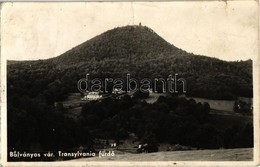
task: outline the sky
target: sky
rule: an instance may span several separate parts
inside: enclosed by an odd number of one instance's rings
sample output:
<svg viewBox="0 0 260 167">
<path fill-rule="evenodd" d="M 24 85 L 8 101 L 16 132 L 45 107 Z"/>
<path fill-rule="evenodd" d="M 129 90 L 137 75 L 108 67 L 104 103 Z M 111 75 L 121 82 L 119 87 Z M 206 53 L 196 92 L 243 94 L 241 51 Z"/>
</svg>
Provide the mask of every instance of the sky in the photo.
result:
<svg viewBox="0 0 260 167">
<path fill-rule="evenodd" d="M 142 23 L 144 25 L 149 27 L 166 40 L 177 47 L 191 53 L 213 57 L 228 61 L 254 59 L 258 56 L 258 2 L 249 0 L 247 1 L 207 1 L 197 1 L 187 2 L 183 1 L 167 2 L 76 2 L 37 3 L 27 2 L 6 3 L 2 5 L 1 16 L 1 47 L 2 45 L 1 55 L 10 60 L 32 60 L 45 59 L 58 56 L 70 49 L 110 29 L 117 27 Z"/>
</svg>

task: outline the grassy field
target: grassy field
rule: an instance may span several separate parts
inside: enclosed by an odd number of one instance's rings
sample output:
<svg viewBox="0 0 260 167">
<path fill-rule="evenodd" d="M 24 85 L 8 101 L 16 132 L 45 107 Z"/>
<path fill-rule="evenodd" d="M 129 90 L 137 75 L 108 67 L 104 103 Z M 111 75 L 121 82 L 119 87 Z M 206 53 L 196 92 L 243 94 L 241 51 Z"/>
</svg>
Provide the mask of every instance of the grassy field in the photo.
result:
<svg viewBox="0 0 260 167">
<path fill-rule="evenodd" d="M 235 101 L 236 100 L 214 100 L 202 98 L 194 97 L 188 97 L 187 99 L 193 98 L 191 99 L 193 99 L 197 102 L 201 102 L 202 103 L 206 102 L 210 104 L 211 109 L 225 111 L 231 112 L 235 111 L 233 109 Z M 239 97 L 239 99 L 244 101 L 245 102 L 252 102 L 252 98 Z"/>
<path fill-rule="evenodd" d="M 253 149 L 251 148 L 240 148 L 236 149 L 229 149 L 207 150 L 203 150 L 181 151 L 174 151 L 162 152 L 152 153 L 134 154 L 116 151 L 115 156 L 99 157 L 99 154 L 95 157 L 89 158 L 85 158 L 74 160 L 72 161 L 252 161 L 253 159 Z"/>
<path fill-rule="evenodd" d="M 79 104 L 86 103 L 86 101 L 82 101 L 81 98 L 81 97 L 80 93 L 71 93 L 66 100 L 62 101 L 63 105 L 65 108 L 72 107 L 78 107 L 81 105 Z"/>
<path fill-rule="evenodd" d="M 77 120 L 81 113 L 81 109 L 82 105 L 83 105 L 88 102 L 87 101 L 83 101 L 82 102 L 80 93 L 71 93 L 66 100 L 62 101 L 62 103 L 64 107 L 67 111 L 66 115 L 69 117 L 74 119 Z"/>
<path fill-rule="evenodd" d="M 212 100 L 203 98 L 191 97 L 187 99 L 193 98 L 191 99 L 193 99 L 197 102 L 201 102 L 202 103 L 206 102 L 209 103 L 209 104 L 212 109 L 226 111 L 233 112 L 233 108 L 235 101 L 233 100 Z"/>
</svg>

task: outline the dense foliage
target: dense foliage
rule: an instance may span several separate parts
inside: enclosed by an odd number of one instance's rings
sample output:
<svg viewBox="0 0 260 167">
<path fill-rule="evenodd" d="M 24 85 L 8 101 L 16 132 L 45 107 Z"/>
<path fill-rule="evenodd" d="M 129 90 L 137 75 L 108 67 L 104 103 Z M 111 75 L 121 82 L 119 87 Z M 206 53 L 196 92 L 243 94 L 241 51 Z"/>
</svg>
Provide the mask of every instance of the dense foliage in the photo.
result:
<svg viewBox="0 0 260 167">
<path fill-rule="evenodd" d="M 171 97 L 172 96 L 166 97 L 160 96 L 157 102 L 153 104 L 149 104 L 144 101 L 135 98 L 131 99 L 127 94 L 120 100 L 109 98 L 101 102 L 92 102 L 85 105 L 82 109 L 82 113 L 83 117 L 81 121 L 92 130 L 94 136 L 109 139 L 111 138 L 116 140 L 125 139 L 127 138 L 129 133 L 133 133 L 137 135 L 139 141 L 146 141 L 152 137 L 158 143 L 166 143 L 186 145 L 197 148 L 206 148 L 210 149 L 217 148 L 252 147 L 253 143 L 253 128 L 251 123 L 247 124 L 238 124 L 230 125 L 224 129 L 219 129 L 217 125 L 212 124 L 209 117 L 213 115 L 209 115 L 210 107 L 208 103 L 201 104 L 196 102 L 195 100 L 186 100 L 185 98 Z M 230 132 L 234 135 L 227 135 L 225 134 Z"/>
<path fill-rule="evenodd" d="M 8 149 L 11 151 L 46 151 L 51 150 L 55 151 L 60 150 L 68 151 L 74 148 L 79 148 L 77 147 L 83 146 L 87 149 L 91 149 L 93 144 L 93 140 L 87 129 L 79 124 L 73 120 L 64 116 L 64 110 L 61 108 L 48 105 L 43 99 L 37 98 L 30 98 L 27 96 L 23 96 L 16 99 L 15 103 L 8 103 L 8 110 Z"/>
</svg>

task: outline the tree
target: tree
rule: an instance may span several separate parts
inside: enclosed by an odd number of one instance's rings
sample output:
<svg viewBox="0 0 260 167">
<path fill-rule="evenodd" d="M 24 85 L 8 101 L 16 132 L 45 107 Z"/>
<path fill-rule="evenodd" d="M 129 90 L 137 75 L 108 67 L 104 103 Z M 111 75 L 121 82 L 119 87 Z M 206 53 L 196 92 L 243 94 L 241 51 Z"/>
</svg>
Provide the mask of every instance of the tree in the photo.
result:
<svg viewBox="0 0 260 167">
<path fill-rule="evenodd" d="M 134 98 L 140 99 L 144 99 L 149 97 L 149 91 L 145 92 L 143 92 L 139 90 L 138 90 L 133 94 Z"/>
</svg>

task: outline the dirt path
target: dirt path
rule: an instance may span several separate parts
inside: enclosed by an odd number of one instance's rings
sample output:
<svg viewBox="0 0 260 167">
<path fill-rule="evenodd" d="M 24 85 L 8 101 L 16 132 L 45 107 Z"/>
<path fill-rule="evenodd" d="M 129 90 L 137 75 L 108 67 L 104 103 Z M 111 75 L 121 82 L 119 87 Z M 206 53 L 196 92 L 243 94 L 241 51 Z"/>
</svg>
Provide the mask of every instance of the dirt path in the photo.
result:
<svg viewBox="0 0 260 167">
<path fill-rule="evenodd" d="M 203 150 L 183 151 L 161 152 L 145 154 L 131 154 L 127 153 L 118 155 L 115 152 L 115 156 L 105 157 L 99 157 L 97 153 L 96 157 L 90 158 L 85 158 L 74 160 L 72 161 L 251 161 L 253 158 L 253 149 L 251 148 L 240 148 L 238 149 L 230 149 L 208 150 Z"/>
</svg>

